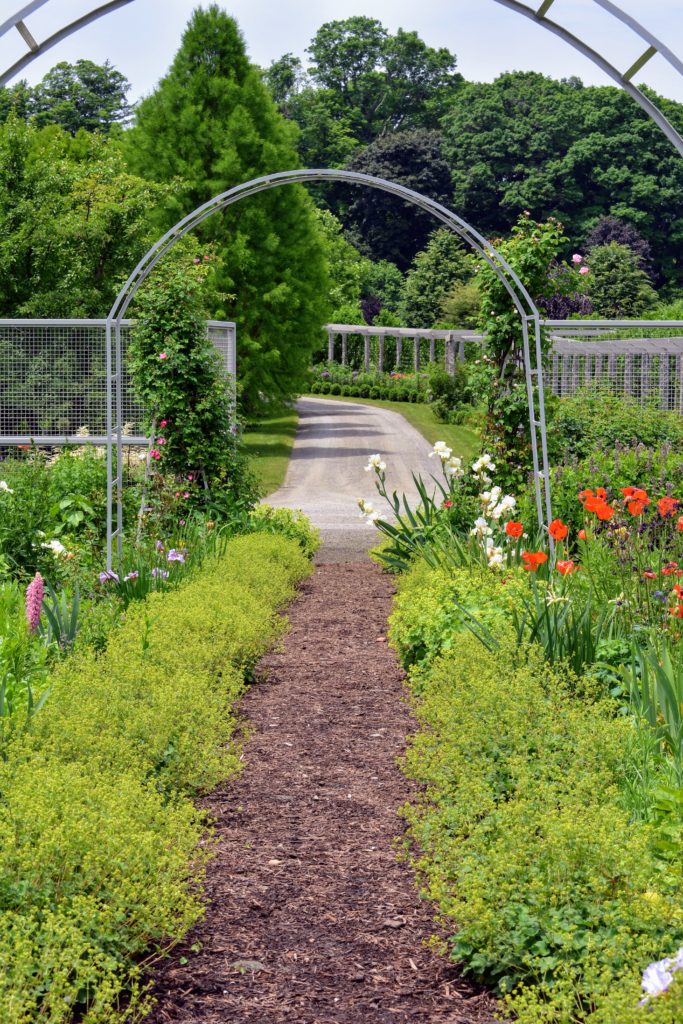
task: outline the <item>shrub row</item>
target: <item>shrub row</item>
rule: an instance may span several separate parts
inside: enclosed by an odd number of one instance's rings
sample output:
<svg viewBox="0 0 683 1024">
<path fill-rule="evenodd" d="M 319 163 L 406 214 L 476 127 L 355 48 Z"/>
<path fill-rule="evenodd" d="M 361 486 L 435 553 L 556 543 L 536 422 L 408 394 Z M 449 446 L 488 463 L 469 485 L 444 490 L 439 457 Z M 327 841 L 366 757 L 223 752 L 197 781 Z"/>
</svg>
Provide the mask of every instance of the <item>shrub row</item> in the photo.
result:
<svg viewBox="0 0 683 1024">
<path fill-rule="evenodd" d="M 292 597 L 296 584 L 309 572 L 309 562 L 294 539 L 256 534 L 231 540 L 223 557 L 206 562 L 198 575 L 177 591 L 153 594 L 138 605 L 131 605 L 103 655 L 85 652 L 67 659 L 53 676 L 51 696 L 28 734 L 11 748 L 8 760 L 0 766 L 0 914 L 0 1019 L 7 1024 L 28 1024 L 42 1019 L 57 1024 L 77 1019 L 92 1024 L 120 1019 L 117 1006 L 131 992 L 129 1014 L 144 1003 L 137 962 L 145 951 L 181 937 L 200 915 L 204 823 L 190 797 L 235 772 L 238 766 L 232 707 L 253 665 L 284 628 L 277 611 Z"/>
<path fill-rule="evenodd" d="M 421 403 L 429 401 L 427 391 L 421 391 L 416 388 L 399 384 L 393 385 L 345 384 L 323 380 L 312 382 L 310 389 L 311 394 L 326 394 L 375 399 Z"/>
<path fill-rule="evenodd" d="M 423 797 L 405 810 L 426 891 L 454 933 L 449 941 L 451 956 L 474 978 L 494 986 L 521 1024 L 634 1024 L 638 1021 L 672 1024 L 683 1019 L 683 979 L 679 978 L 666 995 L 641 1008 L 640 980 L 647 963 L 672 955 L 683 942 L 683 861 L 662 861 L 655 854 L 651 827 L 630 817 L 623 785 L 633 775 L 635 732 L 628 718 L 616 716 L 613 703 L 594 694 L 587 683 L 549 666 L 536 646 L 518 655 L 514 644 L 492 655 L 453 613 L 453 597 L 467 596 L 466 573 L 456 574 L 452 585 L 421 567 L 404 579 L 390 635 L 409 670 L 419 728 L 405 759 L 408 774 L 422 784 Z M 481 580 L 470 578 L 470 600 L 482 605 Z"/>
</svg>

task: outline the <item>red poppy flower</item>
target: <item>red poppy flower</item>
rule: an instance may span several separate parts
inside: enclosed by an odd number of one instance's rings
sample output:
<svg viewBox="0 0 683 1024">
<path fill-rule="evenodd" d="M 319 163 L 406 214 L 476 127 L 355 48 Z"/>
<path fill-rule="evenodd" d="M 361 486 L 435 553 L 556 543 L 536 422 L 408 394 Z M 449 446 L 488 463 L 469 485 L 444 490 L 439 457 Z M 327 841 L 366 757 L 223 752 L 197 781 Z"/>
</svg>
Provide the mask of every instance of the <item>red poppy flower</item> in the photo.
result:
<svg viewBox="0 0 683 1024">
<path fill-rule="evenodd" d="M 651 580 L 653 580 L 657 578 L 657 574 L 649 570 L 645 570 L 642 574 L 644 578 Z"/>
<path fill-rule="evenodd" d="M 596 497 L 600 498 L 603 500 L 607 500 L 607 493 L 604 488 L 598 487 L 596 490 Z"/>
<path fill-rule="evenodd" d="M 555 519 L 550 524 L 548 528 L 548 532 L 553 539 L 557 541 L 564 539 L 568 533 L 568 527 L 559 519 Z"/>
<path fill-rule="evenodd" d="M 681 504 L 677 499 L 670 497 L 664 497 L 658 500 L 657 505 L 660 515 L 664 518 L 672 517 Z"/>
<path fill-rule="evenodd" d="M 676 526 L 677 531 L 682 532 L 683 532 L 683 516 L 680 516 L 678 520 Z"/>
<path fill-rule="evenodd" d="M 558 560 L 556 564 L 556 568 L 561 575 L 565 575 L 570 574 L 575 571 L 577 567 L 572 560 Z"/>
<path fill-rule="evenodd" d="M 661 574 L 664 576 L 672 575 L 677 573 L 678 563 L 674 562 L 669 562 L 663 569 L 662 567 Z"/>
<path fill-rule="evenodd" d="M 449 499 L 450 500 L 445 500 L 443 503 L 443 508 L 445 509 L 449 509 L 453 507 L 453 501 Z"/>
<path fill-rule="evenodd" d="M 675 584 L 673 587 L 673 591 L 680 597 L 683 597 L 683 587 L 679 584 Z"/>
<path fill-rule="evenodd" d="M 587 534 L 585 529 L 581 529 L 578 533 L 578 538 L 583 541 L 587 541 Z"/>
<path fill-rule="evenodd" d="M 678 605 L 670 609 L 670 613 L 676 618 L 683 618 L 683 603 L 679 603 Z"/>
<path fill-rule="evenodd" d="M 592 489 L 585 489 L 578 493 L 579 500 L 583 503 L 585 503 L 587 499 L 596 497 Z"/>
<path fill-rule="evenodd" d="M 511 520 L 506 523 L 504 528 L 507 535 L 512 538 L 518 538 L 522 536 L 523 530 L 523 524 L 520 522 Z"/>
<path fill-rule="evenodd" d="M 598 518 L 604 521 L 610 520 L 614 514 L 614 509 L 602 499 L 598 497 L 590 498 L 585 502 L 585 507 L 587 511 L 592 512 L 598 516 Z"/>
<path fill-rule="evenodd" d="M 526 552 L 522 552 L 522 558 L 524 563 L 523 568 L 529 571 L 536 572 L 539 566 L 548 560 L 548 555 L 543 552 Z"/>
<path fill-rule="evenodd" d="M 645 510 L 646 502 L 633 501 L 626 505 L 631 515 L 642 515 Z"/>
</svg>

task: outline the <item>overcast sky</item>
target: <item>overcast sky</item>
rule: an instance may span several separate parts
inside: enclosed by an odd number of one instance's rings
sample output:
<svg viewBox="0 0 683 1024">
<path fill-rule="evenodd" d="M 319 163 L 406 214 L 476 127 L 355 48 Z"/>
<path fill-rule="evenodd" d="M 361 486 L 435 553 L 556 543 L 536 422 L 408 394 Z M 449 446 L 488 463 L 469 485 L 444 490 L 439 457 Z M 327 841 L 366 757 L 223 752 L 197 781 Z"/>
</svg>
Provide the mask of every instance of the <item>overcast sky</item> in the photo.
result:
<svg viewBox="0 0 683 1024">
<path fill-rule="evenodd" d="M 586 83 L 603 84 L 610 82 L 601 71 L 562 40 L 492 0 L 268 0 L 235 0 L 220 5 L 240 23 L 252 61 L 264 66 L 288 51 L 305 58 L 305 49 L 321 23 L 361 14 L 378 18 L 390 30 L 416 30 L 431 46 L 445 46 L 457 55 L 459 70 L 470 80 L 489 81 L 506 70 L 531 69 L 556 77 L 579 75 Z M 58 61 L 85 58 L 101 63 L 108 58 L 132 83 L 131 100 L 149 93 L 167 68 L 179 44 L 181 33 L 198 0 L 134 0 L 129 4 L 65 40 L 25 69 L 22 76 L 35 83 Z M 556 0 L 550 15 L 625 71 L 647 46 L 590 0 Z M 683 58 L 683 0 L 619 0 L 621 6 Z M 60 27 L 101 4 L 104 0 L 50 0 L 26 20 L 38 42 Z M 658 55 L 635 80 L 644 81 L 665 95 L 683 102 L 683 79 Z M 7 67 L 25 51 L 25 45 L 15 31 L 0 39 L 0 67 Z M 0 0 L 0 21 L 22 5 L 26 0 Z M 538 7 L 541 0 L 524 0 L 529 6 Z"/>
</svg>

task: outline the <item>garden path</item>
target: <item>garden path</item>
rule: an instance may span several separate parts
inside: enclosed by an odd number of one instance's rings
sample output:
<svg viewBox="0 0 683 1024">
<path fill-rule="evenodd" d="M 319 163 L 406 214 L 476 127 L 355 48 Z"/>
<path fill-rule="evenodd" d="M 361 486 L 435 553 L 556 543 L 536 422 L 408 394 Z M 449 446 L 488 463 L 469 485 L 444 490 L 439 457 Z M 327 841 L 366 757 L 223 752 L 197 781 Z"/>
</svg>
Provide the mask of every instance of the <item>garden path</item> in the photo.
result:
<svg viewBox="0 0 683 1024">
<path fill-rule="evenodd" d="M 262 662 L 264 677 L 249 690 L 240 706 L 251 734 L 244 751 L 244 775 L 211 794 L 205 805 L 216 822 L 216 856 L 209 866 L 207 882 L 208 907 L 205 919 L 156 974 L 155 991 L 158 1003 L 147 1024 L 410 1024 L 492 1024 L 494 1003 L 460 978 L 456 970 L 424 944 L 434 929 L 431 908 L 419 899 L 410 867 L 396 858 L 395 841 L 403 830 L 396 811 L 414 791 L 397 766 L 413 723 L 405 702 L 401 671 L 384 638 L 392 593 L 392 581 L 366 559 L 364 563 L 320 564 L 290 610 L 291 630 L 282 647 Z"/>
<path fill-rule="evenodd" d="M 427 480 L 437 468 L 429 457 L 430 445 L 400 414 L 381 408 L 350 402 L 307 397 L 298 401 L 299 427 L 284 485 L 265 500 L 272 505 L 301 509 L 321 531 L 325 543 L 317 560 L 326 562 L 357 561 L 380 540 L 377 532 L 359 517 L 357 498 L 375 501 L 375 507 L 382 508 L 374 487 L 374 477 L 364 471 L 368 455 L 380 452 L 387 463 L 387 486 L 414 499 L 416 495 L 411 471 L 419 473 Z"/>
</svg>

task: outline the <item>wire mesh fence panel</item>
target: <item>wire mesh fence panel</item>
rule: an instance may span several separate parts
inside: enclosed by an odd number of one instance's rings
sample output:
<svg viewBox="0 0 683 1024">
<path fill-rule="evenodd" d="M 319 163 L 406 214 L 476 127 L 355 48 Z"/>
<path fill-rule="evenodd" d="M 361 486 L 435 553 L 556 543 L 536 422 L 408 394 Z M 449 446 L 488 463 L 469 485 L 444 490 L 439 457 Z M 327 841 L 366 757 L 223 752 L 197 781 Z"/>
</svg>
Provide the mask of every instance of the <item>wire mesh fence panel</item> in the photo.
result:
<svg viewBox="0 0 683 1024">
<path fill-rule="evenodd" d="M 107 373 L 105 321 L 66 320 L 0 320 L 0 445 L 31 444 L 50 445 L 68 442 L 104 443 L 107 435 Z M 121 331 L 122 353 L 122 430 L 125 444 L 145 444 L 144 410 L 136 395 L 131 378 L 127 353 L 131 335 L 130 321 L 124 321 Z M 209 322 L 207 330 L 221 358 L 221 366 L 234 378 L 236 361 L 234 324 Z"/>
<path fill-rule="evenodd" d="M 653 404 L 664 410 L 683 412 L 683 338 L 628 339 L 598 342 L 555 339 L 550 360 L 544 376 L 546 386 L 557 396 L 566 397 L 587 386 L 629 396 L 642 404 Z"/>
</svg>

